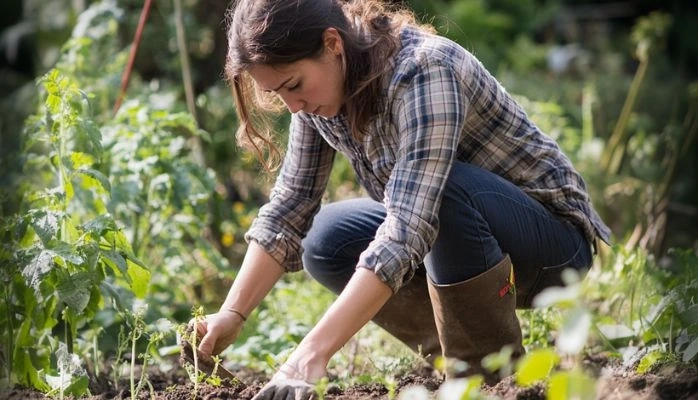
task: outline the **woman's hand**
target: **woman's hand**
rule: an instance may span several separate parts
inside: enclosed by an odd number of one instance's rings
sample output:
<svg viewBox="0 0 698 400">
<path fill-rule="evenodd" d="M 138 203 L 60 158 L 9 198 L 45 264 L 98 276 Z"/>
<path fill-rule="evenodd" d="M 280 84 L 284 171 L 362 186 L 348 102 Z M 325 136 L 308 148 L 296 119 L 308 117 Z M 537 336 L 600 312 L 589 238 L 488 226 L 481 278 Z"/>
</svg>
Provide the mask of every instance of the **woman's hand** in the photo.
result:
<svg viewBox="0 0 698 400">
<path fill-rule="evenodd" d="M 391 296 L 392 290 L 371 271 L 361 268 L 356 271 L 344 290 L 317 324 L 302 341 L 286 362 L 253 400 L 277 400 L 310 399 L 314 393 L 314 384 L 326 374 L 326 367 L 331 357 L 360 329 L 372 318 Z"/>
<path fill-rule="evenodd" d="M 289 358 L 287 362 L 283 364 L 272 378 L 252 400 L 301 400 L 310 399 L 315 392 L 315 383 L 326 374 L 326 368 L 328 360 L 309 350 L 304 350 L 302 343 L 293 353 Z"/>
<path fill-rule="evenodd" d="M 208 356 L 216 355 L 220 353 L 232 343 L 233 343 L 238 336 L 243 326 L 244 322 L 243 318 L 238 314 L 229 310 L 223 309 L 216 313 L 207 315 L 205 319 L 196 323 L 197 335 L 202 338 L 199 344 L 199 350 L 203 355 Z"/>
</svg>

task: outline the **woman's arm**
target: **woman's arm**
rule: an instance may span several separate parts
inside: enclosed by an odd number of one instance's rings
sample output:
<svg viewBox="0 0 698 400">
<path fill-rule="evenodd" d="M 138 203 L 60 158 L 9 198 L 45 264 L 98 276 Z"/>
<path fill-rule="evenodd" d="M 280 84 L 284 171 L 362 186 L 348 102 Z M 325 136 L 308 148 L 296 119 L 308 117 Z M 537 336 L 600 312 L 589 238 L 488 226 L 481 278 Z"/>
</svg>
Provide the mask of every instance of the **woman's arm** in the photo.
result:
<svg viewBox="0 0 698 400">
<path fill-rule="evenodd" d="M 239 311 L 247 317 L 252 311 L 262 300 L 284 273 L 284 270 L 279 263 L 275 260 L 259 245 L 255 242 L 251 242 L 247 251 L 240 270 L 226 298 L 221 307 L 221 311 L 232 309 Z"/>
<path fill-rule="evenodd" d="M 199 333 L 204 335 L 198 349 L 205 355 L 218 354 L 233 342 L 238 335 L 244 322 L 241 314 L 247 317 L 262 300 L 284 273 L 283 268 L 258 244 L 251 242 L 249 246 L 240 270 L 219 311 L 206 317 L 202 324 Z"/>
<path fill-rule="evenodd" d="M 314 382 L 325 375 L 327 365 L 331 357 L 382 308 L 392 294 L 390 287 L 384 283 L 372 271 L 362 268 L 358 268 L 340 295 L 313 329 L 308 333 L 277 374 L 276 379 L 295 379 L 307 382 Z"/>
</svg>

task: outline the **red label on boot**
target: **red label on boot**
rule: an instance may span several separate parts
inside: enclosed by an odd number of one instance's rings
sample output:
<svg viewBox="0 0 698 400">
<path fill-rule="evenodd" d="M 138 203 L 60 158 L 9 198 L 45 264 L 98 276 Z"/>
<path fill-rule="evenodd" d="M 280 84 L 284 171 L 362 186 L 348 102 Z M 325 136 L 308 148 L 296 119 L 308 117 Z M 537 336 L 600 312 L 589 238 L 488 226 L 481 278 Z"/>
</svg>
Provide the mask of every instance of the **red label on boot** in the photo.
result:
<svg viewBox="0 0 698 400">
<path fill-rule="evenodd" d="M 514 271 L 513 267 L 511 268 L 509 280 L 505 286 L 500 289 L 499 294 L 500 298 L 505 296 L 507 293 L 512 292 L 515 290 L 514 282 L 515 280 L 514 275 Z"/>
<path fill-rule="evenodd" d="M 510 290 L 512 286 L 512 284 L 508 282 L 506 285 L 499 290 L 499 295 L 500 297 L 504 297 Z"/>
</svg>

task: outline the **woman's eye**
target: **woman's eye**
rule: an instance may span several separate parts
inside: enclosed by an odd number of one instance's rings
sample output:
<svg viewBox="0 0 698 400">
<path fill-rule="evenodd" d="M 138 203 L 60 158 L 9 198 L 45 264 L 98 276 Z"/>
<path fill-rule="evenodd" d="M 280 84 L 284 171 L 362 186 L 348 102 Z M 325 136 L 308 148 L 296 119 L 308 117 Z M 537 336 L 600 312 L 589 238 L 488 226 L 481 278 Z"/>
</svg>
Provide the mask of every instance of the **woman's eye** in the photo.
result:
<svg viewBox="0 0 698 400">
<path fill-rule="evenodd" d="M 287 88 L 291 91 L 296 90 L 299 88 L 300 88 L 300 82 L 296 83 L 292 86 Z"/>
</svg>

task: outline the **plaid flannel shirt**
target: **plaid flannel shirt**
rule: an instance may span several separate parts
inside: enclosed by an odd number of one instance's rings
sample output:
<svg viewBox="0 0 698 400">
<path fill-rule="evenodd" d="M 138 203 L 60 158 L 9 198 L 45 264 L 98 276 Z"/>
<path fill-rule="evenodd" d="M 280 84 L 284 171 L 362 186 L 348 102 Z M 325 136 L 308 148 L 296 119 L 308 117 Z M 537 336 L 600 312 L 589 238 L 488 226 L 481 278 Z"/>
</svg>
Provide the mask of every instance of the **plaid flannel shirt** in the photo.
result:
<svg viewBox="0 0 698 400">
<path fill-rule="evenodd" d="M 396 55 L 394 71 L 385 82 L 382 112 L 372 121 L 368 134 L 359 141 L 353 139 L 343 114 L 330 119 L 300 112 L 292 115 L 289 142 L 283 163 L 267 204 L 263 206 L 245 238 L 258 242 L 288 271 L 301 270 L 301 242 L 319 209 L 336 152 L 341 152 L 348 157 L 362 186 L 372 198 L 385 204 L 387 216 L 370 245 L 361 255 L 357 266 L 372 270 L 395 291 L 408 281 L 435 241 L 438 230 L 438 214 L 443 188 L 454 160 L 461 160 L 491 171 L 515 184 L 561 218 L 581 228 L 591 244 L 598 237 L 608 243 L 610 232 L 593 208 L 583 180 L 554 140 L 542 133 L 528 118 L 524 111 L 473 55 L 453 41 L 412 28 L 405 28 L 401 35 L 402 47 Z"/>
</svg>

